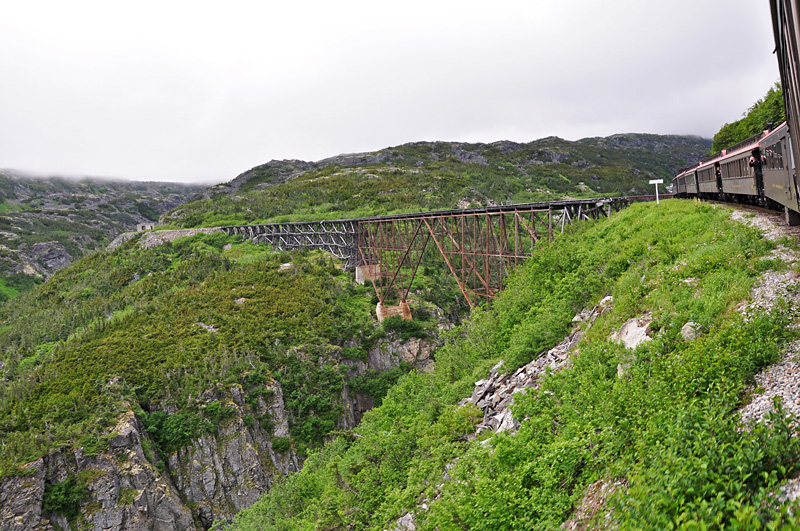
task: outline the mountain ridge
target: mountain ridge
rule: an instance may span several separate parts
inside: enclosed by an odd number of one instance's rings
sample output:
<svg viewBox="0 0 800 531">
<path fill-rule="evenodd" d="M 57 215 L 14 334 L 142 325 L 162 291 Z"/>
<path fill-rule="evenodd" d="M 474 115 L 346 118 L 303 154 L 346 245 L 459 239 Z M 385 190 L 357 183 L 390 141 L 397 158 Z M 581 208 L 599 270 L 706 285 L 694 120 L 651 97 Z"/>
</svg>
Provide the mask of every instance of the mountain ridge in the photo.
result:
<svg viewBox="0 0 800 531">
<path fill-rule="evenodd" d="M 264 164 L 258 165 L 240 174 L 228 183 L 221 183 L 210 188 L 225 186 L 229 184 L 237 190 L 256 175 L 258 169 L 266 167 L 275 167 L 288 166 L 295 170 L 298 166 L 302 169 L 296 173 L 295 177 L 310 168 L 321 169 L 331 165 L 352 166 L 362 164 L 380 163 L 391 157 L 391 151 L 411 146 L 429 146 L 433 149 L 437 146 L 450 146 L 460 148 L 467 147 L 466 151 L 496 148 L 504 154 L 512 153 L 534 145 L 550 142 L 565 144 L 602 144 L 606 141 L 611 141 L 612 145 L 622 145 L 622 143 L 612 141 L 617 139 L 646 138 L 691 139 L 710 144 L 711 140 L 698 135 L 678 135 L 674 134 L 662 135 L 647 133 L 617 133 L 606 136 L 587 137 L 572 141 L 554 135 L 527 142 L 520 142 L 508 140 L 500 140 L 487 143 L 481 142 L 474 143 L 457 141 L 414 141 L 373 151 L 344 153 L 314 161 L 307 161 L 299 159 L 273 159 Z M 632 142 L 628 145 L 642 146 Z"/>
<path fill-rule="evenodd" d="M 308 221 L 478 206 L 506 202 L 533 202 L 575 197 L 638 195 L 651 191 L 647 180 L 654 178 L 670 180 L 676 170 L 699 159 L 709 151 L 710 140 L 692 136 L 628 133 L 573 141 L 550 137 L 523 144 L 506 140 L 487 143 L 428 141 L 412 142 L 371 152 L 342 154 L 312 162 L 293 159 L 273 160 L 243 172 L 230 181 L 210 187 L 196 198 L 165 214 L 161 221 L 171 228 L 185 228 L 279 221 Z"/>
</svg>

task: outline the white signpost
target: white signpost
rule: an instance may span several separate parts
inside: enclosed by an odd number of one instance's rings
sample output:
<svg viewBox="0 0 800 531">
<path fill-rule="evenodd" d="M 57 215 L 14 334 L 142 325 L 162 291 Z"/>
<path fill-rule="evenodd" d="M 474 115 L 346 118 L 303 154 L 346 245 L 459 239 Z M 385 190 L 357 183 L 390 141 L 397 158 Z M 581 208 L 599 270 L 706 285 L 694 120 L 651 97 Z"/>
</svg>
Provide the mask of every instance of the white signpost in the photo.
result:
<svg viewBox="0 0 800 531">
<path fill-rule="evenodd" d="M 656 191 L 656 196 L 657 204 L 661 204 L 659 203 L 658 186 L 659 184 L 663 184 L 663 179 L 656 179 L 654 180 L 650 180 L 649 183 L 655 185 Z"/>
</svg>

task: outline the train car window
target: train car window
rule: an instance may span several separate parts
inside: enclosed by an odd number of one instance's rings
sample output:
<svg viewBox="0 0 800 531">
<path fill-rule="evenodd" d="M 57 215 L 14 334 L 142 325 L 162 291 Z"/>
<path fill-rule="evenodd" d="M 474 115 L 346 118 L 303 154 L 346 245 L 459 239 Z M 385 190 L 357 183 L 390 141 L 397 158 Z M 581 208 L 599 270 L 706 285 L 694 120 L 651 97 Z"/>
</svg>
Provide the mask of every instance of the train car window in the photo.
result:
<svg viewBox="0 0 800 531">
<path fill-rule="evenodd" d="M 732 167 L 732 163 L 728 162 L 721 165 L 721 171 L 723 178 L 728 178 L 735 177 L 735 173 Z"/>
<path fill-rule="evenodd" d="M 784 167 L 783 156 L 781 142 L 778 141 L 767 148 L 764 154 L 765 156 L 765 166 L 769 169 L 783 169 Z"/>
<path fill-rule="evenodd" d="M 751 174 L 751 168 L 749 165 L 749 159 L 743 158 L 737 161 L 738 171 L 739 169 L 739 175 L 748 176 Z"/>
<path fill-rule="evenodd" d="M 721 173 L 723 178 L 735 178 L 744 176 L 748 176 L 751 174 L 751 170 L 748 159 L 743 158 L 721 164 Z"/>
</svg>

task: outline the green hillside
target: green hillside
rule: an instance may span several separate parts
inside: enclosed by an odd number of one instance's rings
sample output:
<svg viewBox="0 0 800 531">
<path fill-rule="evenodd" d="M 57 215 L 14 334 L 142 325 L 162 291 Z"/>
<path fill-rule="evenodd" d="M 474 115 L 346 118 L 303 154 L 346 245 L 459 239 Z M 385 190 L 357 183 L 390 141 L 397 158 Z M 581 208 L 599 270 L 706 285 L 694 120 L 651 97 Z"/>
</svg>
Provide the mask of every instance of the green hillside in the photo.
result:
<svg viewBox="0 0 800 531">
<path fill-rule="evenodd" d="M 105 246 L 121 232 L 135 230 L 137 223 L 157 221 L 160 215 L 201 191 L 201 186 L 170 183 L 129 182 L 95 179 L 74 179 L 33 177 L 6 170 L 0 170 L 0 301 L 11 298 L 42 282 L 57 270 L 82 257 Z"/>
<path fill-rule="evenodd" d="M 795 310 L 775 300 L 775 310 L 743 317 L 738 308 L 762 272 L 797 268 L 769 255 L 776 245 L 731 219 L 728 209 L 687 201 L 668 201 L 635 205 L 606 219 L 571 226 L 552 243 L 542 242 L 497 300 L 465 317 L 467 309 L 438 255 L 426 256 L 411 291 L 413 321 L 375 320 L 376 297 L 336 260 L 321 253 L 277 252 L 216 231 L 149 247 L 139 235 L 111 251 L 98 250 L 56 271 L 42 284 L 0 305 L 0 495 L 16 505 L 0 504 L 0 516 L 66 528 L 113 527 L 109 522 L 159 517 L 184 528 L 384 530 L 412 518 L 417 529 L 558 529 L 592 491 L 606 488 L 595 529 L 611 510 L 617 529 L 789 528 L 796 524 L 775 494 L 780 485 L 797 474 L 800 445 L 789 418 L 775 414 L 771 424 L 741 428 L 737 410 L 757 393 L 752 375 L 778 358 L 784 344 L 796 338 Z M 252 170 L 161 216 L 170 226 L 219 225 L 253 221 L 333 218 L 516 201 L 647 192 L 646 179 L 665 175 L 708 149 L 708 141 L 683 137 L 617 135 L 570 143 L 553 137 L 529 144 L 416 143 L 365 155 L 346 155 L 318 162 L 272 162 Z M 181 191 L 150 187 L 134 192 L 89 182 L 62 186 L 85 195 L 64 208 L 65 220 L 103 227 L 80 252 L 99 248 L 113 231 L 133 220 L 155 217 L 141 197 L 182 199 Z M 513 374 L 558 344 L 577 327 L 586 332 L 566 365 L 552 365 L 510 406 L 517 424 L 502 434 L 486 428 L 483 410 L 469 401 L 477 382 Z M 61 191 L 40 202 L 16 188 L 5 215 L 19 238 L 49 238 L 46 225 L 20 230 L 32 214 L 55 223 Z M 631 352 L 609 337 L 628 320 L 645 316 L 650 340 Z M 573 320 L 610 294 L 614 301 L 591 322 Z M 680 330 L 691 321 L 701 337 L 684 341 Z M 68 228 L 62 246 L 74 245 L 80 229 Z"/>
<path fill-rule="evenodd" d="M 505 530 L 556 529 L 571 516 L 588 486 L 600 480 L 615 487 L 591 528 L 606 528 L 605 513 L 613 508 L 614 529 L 794 529 L 799 523 L 787 513 L 774 493 L 778 485 L 797 474 L 800 443 L 787 419 L 775 414 L 771 424 L 740 429 L 737 410 L 753 394 L 753 374 L 778 359 L 782 346 L 796 335 L 794 310 L 784 307 L 746 319 L 732 308 L 745 299 L 761 271 L 788 266 L 765 256 L 774 246 L 753 230 L 730 220 L 728 210 L 694 202 L 666 201 L 661 204 L 637 204 L 607 220 L 579 225 L 528 260 L 490 310 L 473 313 L 473 320 L 455 331 L 437 354 L 433 373 L 410 373 L 390 390 L 381 407 L 369 412 L 350 436 L 340 437 L 309 458 L 301 472 L 291 476 L 236 519 L 233 528 L 245 530 L 394 529 L 399 519 L 412 513 L 417 530 Z M 518 433 L 474 433 L 483 413 L 471 404 L 459 405 L 501 360 L 505 362 L 500 371 L 511 373 L 561 341 L 573 325 L 573 315 L 613 294 L 613 308 L 596 319 L 566 369 L 543 376 L 538 387 L 515 396 L 514 417 L 522 421 Z M 629 318 L 651 315 L 650 340 L 631 352 L 608 337 Z M 697 323 L 702 336 L 690 342 L 681 338 L 681 329 L 687 322 Z"/>
<path fill-rule="evenodd" d="M 105 511 L 140 511 L 146 485 L 108 492 L 107 473 L 124 480 L 133 464 L 174 483 L 198 529 L 232 517 L 230 501 L 201 497 L 180 479 L 190 477 L 203 447 L 221 453 L 238 432 L 267 438 L 276 463 L 295 455 L 304 468 L 282 480 L 276 468 L 266 484 L 242 483 L 241 488 L 272 490 L 259 502 L 235 518 L 236 529 L 391 529 L 399 517 L 415 514 L 417 529 L 555 529 L 570 516 L 588 487 L 599 480 L 626 486 L 610 498 L 622 530 L 730 524 L 748 530 L 786 520 L 771 492 L 795 472 L 800 446 L 784 419 L 743 432 L 738 426 L 736 409 L 749 399 L 753 374 L 778 357 L 782 345 L 796 335 L 789 310 L 743 318 L 734 309 L 763 271 L 789 267 L 766 256 L 776 245 L 730 219 L 727 209 L 691 202 L 668 201 L 661 204 L 636 204 L 608 219 L 578 224 L 529 259 L 491 308 L 473 311 L 471 319 L 447 334 L 447 344 L 431 352 L 434 370 L 428 373 L 404 362 L 390 369 L 355 371 L 375 351 L 437 337 L 458 291 L 429 265 L 412 290 L 414 322 L 374 321 L 375 298 L 333 259 L 320 254 L 279 253 L 215 232 L 145 249 L 137 237 L 112 251 L 99 251 L 56 273 L 47 283 L 4 304 L 0 312 L 0 489 L 23 488 L 29 475 L 44 485 L 44 514 L 79 526 Z M 573 326 L 573 316 L 610 293 L 614 308 L 596 318 L 567 369 L 543 376 L 538 387 L 515 397 L 514 416 L 522 422 L 516 435 L 476 431 L 482 411 L 463 401 L 498 362 L 510 373 L 560 342 Z M 632 353 L 607 337 L 627 319 L 650 314 L 650 340 Z M 341 425 L 348 398 L 369 396 L 376 406 L 355 429 Z M 120 423 L 132 415 L 141 430 L 141 454 L 120 442 Z M 703 335 L 692 343 L 680 339 L 681 326 L 695 321 Z M 84 456 L 73 466 L 64 461 L 69 455 Z M 48 469 L 43 477 L 32 464 L 43 462 Z M 288 431 L 277 429 L 285 410 Z"/>
<path fill-rule="evenodd" d="M 209 188 L 201 199 L 182 205 L 165 216 L 168 225 L 176 227 L 216 226 L 256 222 L 347 218 L 424 210 L 460 208 L 506 202 L 531 202 L 573 197 L 633 195 L 653 193 L 647 183 L 650 178 L 671 179 L 677 169 L 700 159 L 709 149 L 709 141 L 695 137 L 626 134 L 600 138 L 590 138 L 572 142 L 552 137 L 525 144 L 504 141 L 490 144 L 469 144 L 445 142 L 417 142 L 366 154 L 342 155 L 314 163 L 299 161 L 273 161 L 245 172 L 229 183 Z"/>
<path fill-rule="evenodd" d="M 185 239 L 148 250 L 137 248 L 135 239 L 112 252 L 98 252 L 57 274 L 36 291 L 21 296 L 0 309 L 0 343 L 3 354 L 4 380 L 0 387 L 0 474 L 14 473 L 18 466 L 74 440 L 102 449 L 104 436 L 116 422 L 116 417 L 132 405 L 146 421 L 164 422 L 161 411 L 178 408 L 168 427 L 160 426 L 157 440 L 166 456 L 214 426 L 215 419 L 198 395 L 216 385 L 239 383 L 256 403 L 262 384 L 277 377 L 287 394 L 310 389 L 317 399 L 290 405 L 295 415 L 292 431 L 299 445 L 316 444 L 333 429 L 339 412 L 331 396 L 341 392 L 344 376 L 338 364 L 344 339 L 369 347 L 373 332 L 370 297 L 363 286 L 355 286 L 332 258 L 266 253 L 266 249 L 218 234 Z M 259 417 L 254 406 L 254 420 L 268 424 L 269 417 Z M 279 270 L 281 263 L 292 263 L 290 271 Z"/>
</svg>

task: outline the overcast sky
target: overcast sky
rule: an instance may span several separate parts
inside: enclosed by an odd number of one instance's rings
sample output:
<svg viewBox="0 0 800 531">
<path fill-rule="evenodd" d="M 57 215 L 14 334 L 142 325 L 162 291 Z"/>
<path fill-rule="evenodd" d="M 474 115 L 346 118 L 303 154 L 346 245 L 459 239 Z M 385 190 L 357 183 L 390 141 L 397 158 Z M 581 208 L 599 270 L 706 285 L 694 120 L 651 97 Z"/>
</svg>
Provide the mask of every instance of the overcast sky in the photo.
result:
<svg viewBox="0 0 800 531">
<path fill-rule="evenodd" d="M 49 174 L 88 175 L 142 180 L 225 182 L 251 167 L 275 159 L 317 160 L 342 153 L 370 151 L 418 140 L 489 142 L 503 139 L 525 142 L 552 135 L 572 140 L 628 132 L 712 136 L 722 124 L 735 120 L 779 78 L 767 0 L 603 0 L 504 0 L 304 1 L 300 0 L 222 1 L 0 0 L 0 167 Z"/>
</svg>

